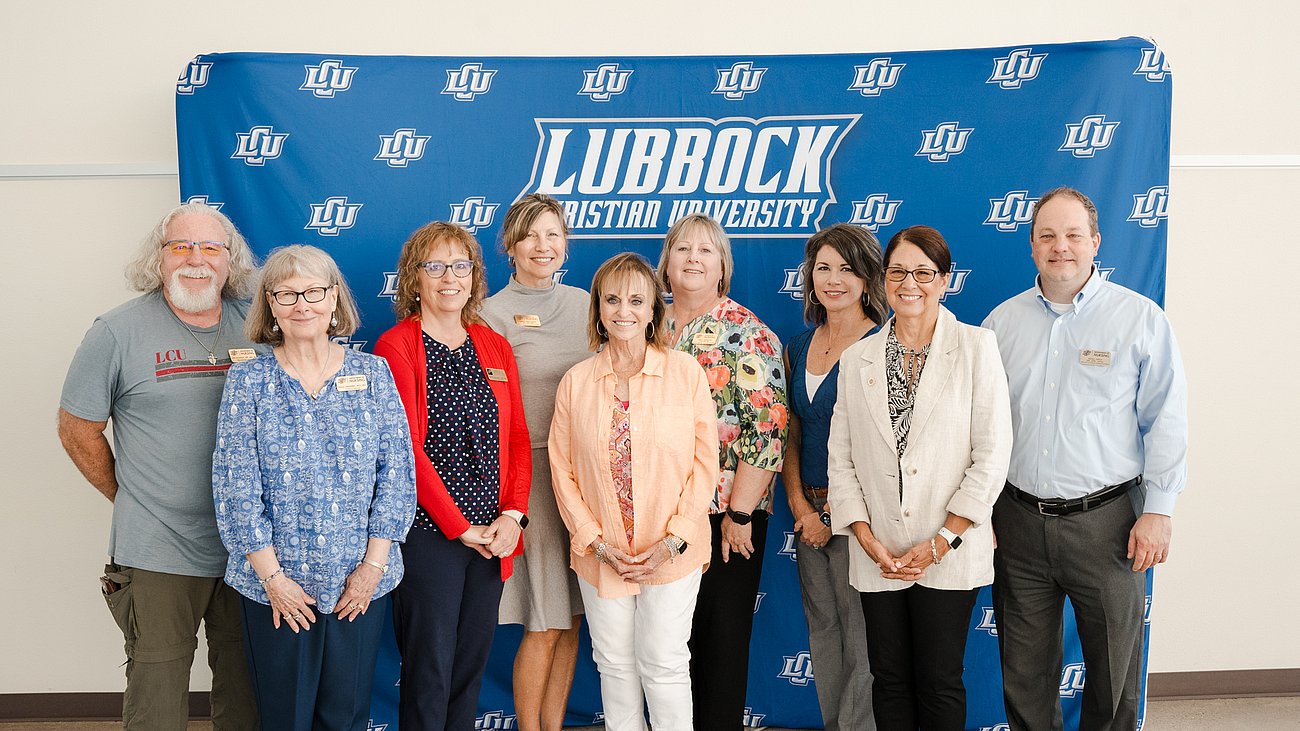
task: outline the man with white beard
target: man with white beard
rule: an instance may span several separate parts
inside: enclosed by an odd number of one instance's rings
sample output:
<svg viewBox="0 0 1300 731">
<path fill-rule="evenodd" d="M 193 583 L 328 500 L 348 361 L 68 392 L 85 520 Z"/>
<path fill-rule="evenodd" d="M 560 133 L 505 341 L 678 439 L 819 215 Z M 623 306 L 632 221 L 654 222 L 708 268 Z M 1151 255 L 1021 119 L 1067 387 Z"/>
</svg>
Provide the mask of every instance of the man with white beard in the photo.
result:
<svg viewBox="0 0 1300 731">
<path fill-rule="evenodd" d="M 255 729 L 258 723 L 244 652 L 239 595 L 223 582 L 228 557 L 217 531 L 211 485 L 211 466 L 218 406 L 230 364 L 255 357 L 254 347 L 244 335 L 244 321 L 257 267 L 247 243 L 227 217 L 205 204 L 185 204 L 173 210 L 157 225 L 125 272 L 132 288 L 145 293 L 97 318 L 79 346 L 65 380 L 58 415 L 58 432 L 64 447 L 79 470 L 114 506 L 109 543 L 110 562 L 102 579 L 104 595 L 125 639 L 127 685 L 123 701 L 124 729 L 185 729 L 189 713 L 189 679 L 200 621 L 204 622 L 212 672 L 212 715 L 215 729 Z M 113 446 L 104 435 L 110 418 L 113 425 Z"/>
</svg>

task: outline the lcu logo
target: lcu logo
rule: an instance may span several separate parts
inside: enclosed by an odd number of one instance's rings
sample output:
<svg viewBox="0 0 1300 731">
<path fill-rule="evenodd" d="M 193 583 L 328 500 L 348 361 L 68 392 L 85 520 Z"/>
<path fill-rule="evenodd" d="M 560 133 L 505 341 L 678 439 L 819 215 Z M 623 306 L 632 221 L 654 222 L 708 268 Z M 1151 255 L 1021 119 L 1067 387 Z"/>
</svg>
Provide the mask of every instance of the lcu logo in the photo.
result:
<svg viewBox="0 0 1300 731">
<path fill-rule="evenodd" d="M 310 91 L 318 98 L 334 98 L 335 94 L 349 89 L 354 75 L 359 68 L 344 66 L 342 60 L 336 59 L 326 59 L 315 65 L 305 65 L 306 78 L 299 88 L 303 90 Z"/>
<path fill-rule="evenodd" d="M 765 714 L 754 713 L 752 708 L 748 707 L 745 707 L 742 722 L 743 726 L 748 727 L 763 727 L 762 721 L 765 717 Z"/>
<path fill-rule="evenodd" d="M 990 205 L 990 211 L 983 224 L 994 226 L 998 231 L 1009 232 L 1014 232 L 1022 225 L 1031 224 L 1034 208 L 1039 199 L 1030 197 L 1027 190 L 1007 192 L 1002 198 L 989 199 Z"/>
<path fill-rule="evenodd" d="M 756 595 L 754 610 L 754 613 L 757 614 L 761 607 L 762 602 L 768 593 L 764 592 L 758 592 Z"/>
<path fill-rule="evenodd" d="M 1064 698 L 1077 696 L 1085 688 L 1085 666 L 1083 662 L 1066 664 L 1063 669 L 1059 690 L 1060 697 Z"/>
<path fill-rule="evenodd" d="M 1008 723 L 1002 723 L 991 726 L 986 726 L 980 727 L 980 731 L 1010 731 L 1010 727 Z"/>
<path fill-rule="evenodd" d="M 178 77 L 176 88 L 177 94 L 186 95 L 192 95 L 194 90 L 207 84 L 212 63 L 201 61 L 199 57 L 194 57 Z"/>
<path fill-rule="evenodd" d="M 304 228 L 315 229 L 320 236 L 337 236 L 341 230 L 352 228 L 355 224 L 359 210 L 364 206 L 360 203 L 349 203 L 346 196 L 336 196 L 327 198 L 324 202 L 317 204 L 309 204 L 311 212 L 309 223 Z"/>
<path fill-rule="evenodd" d="M 977 629 L 985 632 L 991 636 L 997 637 L 997 629 L 995 615 L 994 611 L 992 607 L 981 607 L 981 618 L 976 628 Z"/>
<path fill-rule="evenodd" d="M 367 731 L 384 731 L 388 728 L 388 724 L 385 723 L 377 724 L 372 719 L 368 719 Z"/>
<path fill-rule="evenodd" d="M 452 95 L 456 101 L 472 102 L 477 95 L 487 93 L 497 70 L 485 69 L 480 62 L 467 62 L 457 69 L 448 69 L 446 73 L 448 77 L 447 83 L 441 93 Z"/>
<path fill-rule="evenodd" d="M 232 159 L 242 159 L 248 166 L 262 166 L 266 160 L 278 158 L 282 153 L 285 141 L 290 134 L 275 132 L 271 125 L 265 126 L 254 126 L 246 133 L 237 133 L 237 150 L 231 155 Z"/>
<path fill-rule="evenodd" d="M 345 348 L 362 352 L 369 341 L 353 340 L 347 336 L 339 335 L 330 338 L 330 342 L 343 346 Z"/>
<path fill-rule="evenodd" d="M 784 282 L 778 293 L 789 295 L 793 299 L 797 301 L 802 301 L 804 297 L 802 289 L 803 285 L 803 273 L 802 268 L 796 268 L 794 269 L 785 269 Z"/>
<path fill-rule="evenodd" d="M 815 679 L 812 665 L 810 652 L 802 651 L 793 656 L 783 656 L 784 664 L 779 676 L 786 679 L 793 685 L 803 687 Z"/>
<path fill-rule="evenodd" d="M 882 91 L 892 88 L 896 85 L 902 70 L 906 64 L 899 63 L 894 65 L 888 57 L 871 59 L 868 64 L 855 66 L 854 82 L 847 89 L 859 91 L 863 97 L 877 97 Z"/>
<path fill-rule="evenodd" d="M 1023 82 L 1033 80 L 1038 74 L 1042 66 L 1043 61 L 1048 54 L 1034 54 L 1031 48 L 1021 48 L 1011 51 L 1006 57 L 996 58 L 994 62 L 994 70 L 986 83 L 997 84 L 1003 89 L 1019 89 Z"/>
<path fill-rule="evenodd" d="M 1102 281 L 1109 281 L 1116 269 L 1115 267 L 1104 267 L 1100 259 L 1094 259 L 1094 266 L 1095 266 L 1099 276 Z"/>
<path fill-rule="evenodd" d="M 432 136 L 426 135 L 417 135 L 415 128 L 402 128 L 394 131 L 393 135 L 380 135 L 381 145 L 378 154 L 372 159 L 385 161 L 390 167 L 405 168 L 410 161 L 421 159 Z"/>
<path fill-rule="evenodd" d="M 1151 620 L 1150 616 L 1152 605 L 1152 596 L 1149 594 L 1145 596 L 1144 607 L 1144 624 L 1149 626 Z"/>
<path fill-rule="evenodd" d="M 786 556 L 793 561 L 797 561 L 797 555 L 796 551 L 797 541 L 796 534 L 792 531 L 785 531 L 784 536 L 783 547 L 777 552 L 781 555 Z"/>
<path fill-rule="evenodd" d="M 1141 59 L 1133 74 L 1145 76 L 1148 81 L 1153 83 L 1163 81 L 1170 72 L 1170 67 L 1163 51 L 1157 47 L 1142 48 Z"/>
<path fill-rule="evenodd" d="M 503 711 L 497 710 L 495 711 L 490 711 L 476 718 L 474 729 L 478 730 L 483 729 L 516 729 L 516 715 L 505 715 Z"/>
<path fill-rule="evenodd" d="M 902 201 L 889 199 L 887 193 L 874 193 L 859 201 L 852 201 L 852 214 L 848 222 L 866 228 L 874 233 L 882 226 L 893 224 Z"/>
<path fill-rule="evenodd" d="M 769 69 L 755 67 L 751 61 L 742 61 L 734 63 L 729 69 L 717 69 L 718 80 L 712 93 L 721 94 L 724 98 L 734 101 L 742 99 L 745 95 L 758 91 L 763 76 Z"/>
<path fill-rule="evenodd" d="M 207 205 L 215 210 L 220 211 L 224 204 L 223 202 L 216 202 L 210 201 L 208 195 L 192 195 L 184 202 L 187 204 L 200 204 Z"/>
<path fill-rule="evenodd" d="M 927 157 L 932 163 L 946 163 L 952 155 L 961 154 L 965 149 L 973 128 L 961 128 L 959 122 L 941 122 L 935 129 L 922 131 L 923 138 L 921 147 L 914 155 Z"/>
<path fill-rule="evenodd" d="M 962 292 L 968 276 L 972 270 L 963 270 L 955 268 L 957 263 L 953 262 L 948 284 L 947 288 L 939 297 L 940 302 L 944 301 L 949 295 L 955 296 Z"/>
<path fill-rule="evenodd" d="M 462 227 L 471 233 L 491 225 L 499 204 L 488 204 L 482 196 L 472 196 L 466 198 L 462 203 L 450 205 L 451 211 L 449 222 Z"/>
<path fill-rule="evenodd" d="M 569 271 L 566 269 L 558 269 L 552 274 L 552 279 L 555 284 L 562 284 L 565 276 Z"/>
<path fill-rule="evenodd" d="M 577 94 L 588 96 L 592 101 L 601 102 L 608 102 L 613 95 L 621 94 L 626 91 L 629 79 L 633 72 L 629 69 L 620 69 L 617 63 L 600 64 L 595 70 L 584 70 L 584 82 Z"/>
<path fill-rule="evenodd" d="M 380 292 L 377 296 L 392 299 L 394 299 L 397 293 L 398 277 L 398 272 L 383 272 L 384 282 Z"/>
<path fill-rule="evenodd" d="M 1115 131 L 1121 122 L 1107 122 L 1104 114 L 1086 116 L 1078 124 L 1067 124 L 1067 135 L 1058 151 L 1069 151 L 1077 158 L 1091 158 L 1097 150 L 1108 148 L 1113 140 Z"/>
<path fill-rule="evenodd" d="M 1168 191 L 1168 186 L 1155 186 L 1148 189 L 1146 193 L 1133 195 L 1134 203 L 1132 211 L 1127 220 L 1137 222 L 1142 228 L 1156 228 L 1161 221 L 1167 219 Z"/>
</svg>

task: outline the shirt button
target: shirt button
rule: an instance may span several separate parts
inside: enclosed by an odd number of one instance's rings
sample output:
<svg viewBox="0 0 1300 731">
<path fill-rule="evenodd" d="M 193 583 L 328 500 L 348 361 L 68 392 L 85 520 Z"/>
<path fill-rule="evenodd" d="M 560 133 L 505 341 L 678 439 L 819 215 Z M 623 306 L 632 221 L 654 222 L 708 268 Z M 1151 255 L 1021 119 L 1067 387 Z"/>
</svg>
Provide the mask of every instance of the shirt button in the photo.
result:
<svg viewBox="0 0 1300 731">
<path fill-rule="evenodd" d="M 1043 449 L 1045 450 L 1042 450 L 1043 455 L 1047 455 L 1049 453 L 1047 449 Z"/>
<path fill-rule="evenodd" d="M 912 515 L 911 514 L 910 510 L 905 510 L 904 512 L 904 516 L 906 517 L 910 517 Z"/>
<path fill-rule="evenodd" d="M 1049 388 L 1051 389 L 1055 389 L 1056 388 L 1056 384 L 1054 382 L 1049 384 Z"/>
<path fill-rule="evenodd" d="M 1054 350 L 1053 353 L 1054 356 L 1059 355 L 1059 350 Z"/>
<path fill-rule="evenodd" d="M 1050 415 L 1046 415 L 1044 419 L 1046 422 L 1050 422 L 1052 418 Z"/>
<path fill-rule="evenodd" d="M 914 467 L 909 469 L 909 474 L 914 475 L 918 472 L 917 468 Z"/>
</svg>

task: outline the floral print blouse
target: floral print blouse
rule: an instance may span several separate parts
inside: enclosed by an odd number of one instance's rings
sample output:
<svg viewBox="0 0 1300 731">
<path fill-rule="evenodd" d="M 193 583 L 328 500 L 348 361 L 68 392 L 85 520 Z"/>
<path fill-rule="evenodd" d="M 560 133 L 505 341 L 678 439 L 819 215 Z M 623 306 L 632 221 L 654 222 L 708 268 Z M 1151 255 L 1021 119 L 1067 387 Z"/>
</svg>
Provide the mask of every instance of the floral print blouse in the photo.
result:
<svg viewBox="0 0 1300 731">
<path fill-rule="evenodd" d="M 720 478 L 709 513 L 725 512 L 729 505 L 736 469 L 741 461 L 763 470 L 776 472 L 781 469 L 788 427 L 788 402 L 780 341 L 750 310 L 725 296 L 711 311 L 682 326 L 676 348 L 695 357 L 704 369 L 718 415 Z M 770 487 L 755 509 L 770 511 L 772 491 Z M 668 328 L 675 333 L 678 325 L 670 319 Z"/>
<path fill-rule="evenodd" d="M 230 367 L 219 411 L 212 477 L 218 528 L 230 555 L 224 581 L 249 599 L 266 604 L 268 599 L 245 555 L 272 546 L 285 573 L 314 598 L 319 612 L 332 613 L 350 574 L 363 559 L 370 536 L 392 540 L 387 570 L 375 590 L 375 598 L 391 591 L 404 575 L 398 543 L 404 540 L 415 513 L 414 457 L 405 413 L 385 360 L 349 349 L 340 370 L 315 400 L 268 354 Z"/>
</svg>

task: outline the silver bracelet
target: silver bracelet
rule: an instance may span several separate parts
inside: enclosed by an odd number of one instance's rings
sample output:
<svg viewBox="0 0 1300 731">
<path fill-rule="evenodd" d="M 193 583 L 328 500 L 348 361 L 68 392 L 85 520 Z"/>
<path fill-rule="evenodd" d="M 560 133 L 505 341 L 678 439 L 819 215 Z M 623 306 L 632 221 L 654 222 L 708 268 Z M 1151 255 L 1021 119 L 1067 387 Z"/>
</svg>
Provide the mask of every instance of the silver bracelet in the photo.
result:
<svg viewBox="0 0 1300 731">
<path fill-rule="evenodd" d="M 930 540 L 930 547 L 932 556 L 932 560 L 935 565 L 939 565 L 941 562 L 938 556 L 937 551 L 936 544 L 936 540 L 933 536 Z"/>
<path fill-rule="evenodd" d="M 268 583 L 276 577 L 284 573 L 283 567 L 280 567 L 275 571 L 264 579 L 259 579 L 260 584 L 264 589 Z"/>
<path fill-rule="evenodd" d="M 378 569 L 384 574 L 387 573 L 389 568 L 388 564 L 382 564 L 378 562 L 374 561 L 368 559 L 363 557 L 361 563 L 369 565 Z"/>
<path fill-rule="evenodd" d="M 606 552 L 606 548 L 607 544 L 603 541 L 599 541 L 594 548 L 594 553 L 598 560 L 604 564 L 609 565 L 609 561 Z"/>
</svg>

